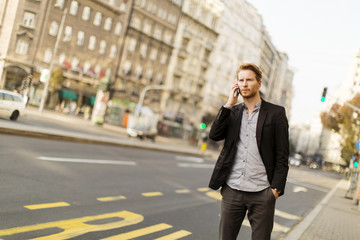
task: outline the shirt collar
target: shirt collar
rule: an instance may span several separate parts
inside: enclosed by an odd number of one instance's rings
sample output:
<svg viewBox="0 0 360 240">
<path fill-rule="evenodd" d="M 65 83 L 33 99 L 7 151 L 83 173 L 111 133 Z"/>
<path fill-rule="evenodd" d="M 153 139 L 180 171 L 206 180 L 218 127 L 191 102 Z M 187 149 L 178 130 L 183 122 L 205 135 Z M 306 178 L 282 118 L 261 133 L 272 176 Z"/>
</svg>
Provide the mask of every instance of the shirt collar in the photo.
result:
<svg viewBox="0 0 360 240">
<path fill-rule="evenodd" d="M 262 99 L 260 102 L 255 105 L 254 110 L 255 111 L 259 109 L 260 109 L 262 101 Z M 247 108 L 244 102 L 242 102 L 242 107 L 246 109 L 247 109 Z"/>
</svg>

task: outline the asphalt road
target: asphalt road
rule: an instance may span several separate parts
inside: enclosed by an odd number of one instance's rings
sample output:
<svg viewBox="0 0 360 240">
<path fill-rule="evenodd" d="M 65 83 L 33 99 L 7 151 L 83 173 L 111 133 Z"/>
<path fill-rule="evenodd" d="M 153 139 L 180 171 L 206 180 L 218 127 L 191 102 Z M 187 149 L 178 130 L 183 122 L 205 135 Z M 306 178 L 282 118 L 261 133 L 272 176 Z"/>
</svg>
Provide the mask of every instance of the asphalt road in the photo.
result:
<svg viewBox="0 0 360 240">
<path fill-rule="evenodd" d="M 135 239 L 187 239 L 208 240 L 217 239 L 217 231 L 219 218 L 220 196 L 218 192 L 210 190 L 207 186 L 214 162 L 210 159 L 147 150 L 49 140 L 0 134 L 0 165 L 0 239 L 9 239 Z M 272 239 L 281 239 L 319 202 L 334 185 L 339 178 L 338 175 L 302 168 L 291 168 L 285 195 L 277 201 L 275 223 Z M 250 239 L 251 231 L 246 221 L 238 239 Z"/>
</svg>

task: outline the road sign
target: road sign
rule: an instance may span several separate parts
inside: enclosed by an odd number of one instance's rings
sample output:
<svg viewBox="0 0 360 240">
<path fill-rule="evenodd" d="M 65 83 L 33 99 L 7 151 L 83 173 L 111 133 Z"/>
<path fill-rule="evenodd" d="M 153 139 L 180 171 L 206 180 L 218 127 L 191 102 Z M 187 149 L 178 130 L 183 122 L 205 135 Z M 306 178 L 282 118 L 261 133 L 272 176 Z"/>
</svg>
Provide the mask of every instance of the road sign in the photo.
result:
<svg viewBox="0 0 360 240">
<path fill-rule="evenodd" d="M 44 83 L 48 81 L 50 77 L 50 73 L 49 69 L 43 69 L 40 76 L 40 81 Z"/>
<path fill-rule="evenodd" d="M 355 145 L 358 150 L 360 150 L 360 140 L 356 142 Z"/>
</svg>

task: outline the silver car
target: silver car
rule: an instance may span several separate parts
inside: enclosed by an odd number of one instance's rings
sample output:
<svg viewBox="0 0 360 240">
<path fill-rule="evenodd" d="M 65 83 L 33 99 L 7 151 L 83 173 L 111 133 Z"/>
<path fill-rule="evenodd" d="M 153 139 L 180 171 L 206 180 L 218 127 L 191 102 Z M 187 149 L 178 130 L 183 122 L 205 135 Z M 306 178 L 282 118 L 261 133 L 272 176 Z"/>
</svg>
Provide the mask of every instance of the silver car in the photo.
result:
<svg viewBox="0 0 360 240">
<path fill-rule="evenodd" d="M 24 99 L 20 94 L 5 90 L 0 90 L 0 116 L 3 117 L 7 117 L 14 121 L 18 119 L 18 117 L 22 115 L 25 111 L 26 103 Z"/>
</svg>

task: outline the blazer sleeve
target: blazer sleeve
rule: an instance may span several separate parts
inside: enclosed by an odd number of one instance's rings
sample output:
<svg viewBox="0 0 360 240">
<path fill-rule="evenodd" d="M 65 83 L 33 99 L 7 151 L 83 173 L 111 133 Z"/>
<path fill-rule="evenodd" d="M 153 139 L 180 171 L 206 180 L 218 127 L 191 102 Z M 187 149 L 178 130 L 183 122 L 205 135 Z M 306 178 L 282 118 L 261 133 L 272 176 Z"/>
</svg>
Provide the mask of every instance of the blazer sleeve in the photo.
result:
<svg viewBox="0 0 360 240">
<path fill-rule="evenodd" d="M 275 146 L 276 144 L 275 152 L 276 150 L 275 157 L 274 175 L 271 187 L 281 191 L 280 195 L 284 194 L 287 176 L 289 168 L 288 164 L 289 150 L 289 127 L 287 119 L 284 108 L 281 108 L 281 110 L 276 118 L 275 131 Z"/>
<path fill-rule="evenodd" d="M 229 121 L 230 114 L 232 110 L 224 107 L 222 106 L 218 113 L 216 118 L 212 125 L 212 126 L 209 133 L 209 138 L 215 141 L 219 141 L 225 139 Z"/>
</svg>

